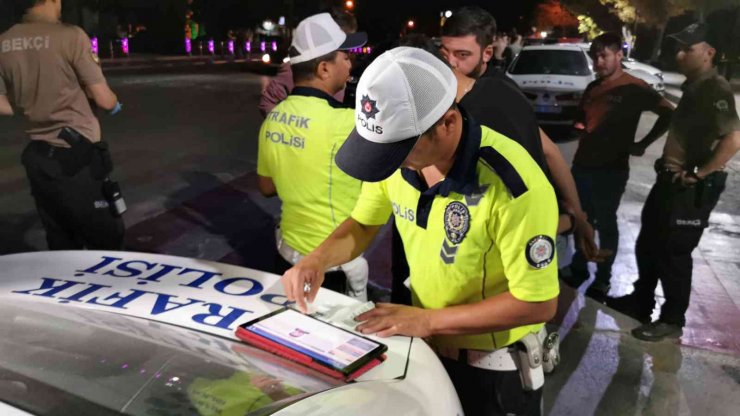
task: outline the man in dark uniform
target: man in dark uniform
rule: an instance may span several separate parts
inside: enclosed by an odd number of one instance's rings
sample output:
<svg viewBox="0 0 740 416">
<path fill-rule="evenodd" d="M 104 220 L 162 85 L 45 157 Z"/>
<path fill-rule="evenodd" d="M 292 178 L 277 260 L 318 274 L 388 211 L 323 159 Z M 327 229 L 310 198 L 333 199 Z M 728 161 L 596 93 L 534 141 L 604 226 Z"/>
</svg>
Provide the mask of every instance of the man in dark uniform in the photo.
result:
<svg viewBox="0 0 740 416">
<path fill-rule="evenodd" d="M 122 219 L 114 213 L 112 198 L 104 196 L 104 184 L 109 191 L 111 183 L 106 181 L 110 166 L 106 148 L 101 143 L 100 125 L 91 108 L 88 98 L 92 99 L 97 106 L 114 114 L 122 108 L 116 96 L 108 87 L 96 57 L 91 50 L 90 39 L 80 28 L 61 24 L 61 0 L 15 0 L 16 11 L 24 13 L 22 20 L 0 36 L 0 115 L 23 114 L 27 122 L 27 132 L 31 140 L 22 156 L 38 211 L 47 234 L 47 243 L 51 250 L 90 249 L 120 249 L 123 243 L 124 227 Z M 61 139 L 60 133 L 66 128 L 73 136 Z"/>
<path fill-rule="evenodd" d="M 679 69 L 688 78 L 682 87 L 684 93 L 674 114 L 662 158 L 656 162 L 657 180 L 648 197 L 642 212 L 642 227 L 636 245 L 636 253 L 639 275 L 634 294 L 606 303 L 642 321 L 643 325 L 631 331 L 634 337 L 648 342 L 681 337 L 691 292 L 692 252 L 699 242 L 712 210 L 716 206 L 727 177 L 724 166 L 740 149 L 740 124 L 731 85 L 717 73 L 713 63 L 716 53 L 707 25 L 693 24 L 682 31 L 671 36 L 677 41 L 680 49 L 676 57 Z M 654 292 L 658 281 L 661 281 L 666 301 L 662 307 L 659 320 L 651 323 L 650 316 L 655 304 Z"/>
</svg>

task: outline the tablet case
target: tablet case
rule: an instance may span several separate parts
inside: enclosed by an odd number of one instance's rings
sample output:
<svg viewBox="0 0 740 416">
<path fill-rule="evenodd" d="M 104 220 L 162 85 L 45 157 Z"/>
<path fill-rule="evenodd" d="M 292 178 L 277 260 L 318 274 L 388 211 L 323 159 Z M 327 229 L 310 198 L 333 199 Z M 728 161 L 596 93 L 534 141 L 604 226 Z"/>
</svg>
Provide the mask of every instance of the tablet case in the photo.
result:
<svg viewBox="0 0 740 416">
<path fill-rule="evenodd" d="M 347 376 L 341 372 L 334 370 L 314 361 L 312 357 L 296 351 L 259 335 L 239 327 L 236 332 L 237 337 L 246 343 L 266 351 L 298 363 L 315 370 L 334 378 L 343 380 L 347 382 L 351 381 L 357 378 L 383 362 L 386 356 L 384 355 L 372 360 Z"/>
</svg>

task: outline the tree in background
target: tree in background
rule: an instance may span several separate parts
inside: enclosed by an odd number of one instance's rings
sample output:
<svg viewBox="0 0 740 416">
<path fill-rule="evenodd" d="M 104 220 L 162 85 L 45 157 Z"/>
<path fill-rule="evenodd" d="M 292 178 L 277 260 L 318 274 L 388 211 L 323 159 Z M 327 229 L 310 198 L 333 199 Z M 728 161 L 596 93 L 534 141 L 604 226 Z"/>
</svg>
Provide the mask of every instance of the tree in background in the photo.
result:
<svg viewBox="0 0 740 416">
<path fill-rule="evenodd" d="M 534 25 L 540 30 L 550 30 L 554 31 L 559 30 L 562 36 L 566 35 L 567 28 L 575 28 L 579 26 L 579 21 L 568 9 L 564 8 L 559 0 L 548 0 L 538 4 L 534 13 Z"/>
</svg>

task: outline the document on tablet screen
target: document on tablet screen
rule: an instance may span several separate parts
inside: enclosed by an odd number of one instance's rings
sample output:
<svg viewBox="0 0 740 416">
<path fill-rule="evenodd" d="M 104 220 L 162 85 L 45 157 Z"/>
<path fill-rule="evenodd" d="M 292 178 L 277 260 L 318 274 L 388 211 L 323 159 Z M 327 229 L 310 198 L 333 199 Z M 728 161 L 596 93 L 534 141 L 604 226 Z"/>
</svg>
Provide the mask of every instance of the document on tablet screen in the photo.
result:
<svg viewBox="0 0 740 416">
<path fill-rule="evenodd" d="M 289 308 L 283 312 L 267 318 L 245 328 L 250 331 L 298 351 L 338 369 L 344 369 L 377 348 L 381 345 L 370 340 L 327 324 L 321 321 L 304 315 Z"/>
</svg>

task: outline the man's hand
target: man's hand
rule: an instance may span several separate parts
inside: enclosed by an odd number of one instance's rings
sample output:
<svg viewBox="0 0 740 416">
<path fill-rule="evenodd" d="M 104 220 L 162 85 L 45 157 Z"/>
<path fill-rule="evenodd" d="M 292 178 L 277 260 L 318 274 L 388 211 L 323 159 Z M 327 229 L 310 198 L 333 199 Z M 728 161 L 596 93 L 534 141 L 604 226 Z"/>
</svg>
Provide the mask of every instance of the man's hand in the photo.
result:
<svg viewBox="0 0 740 416">
<path fill-rule="evenodd" d="M 311 256 L 307 256 L 283 275 L 282 280 L 283 286 L 288 300 L 296 302 L 300 311 L 304 313 L 308 311 L 306 300 L 312 303 L 325 278 L 324 273 L 325 269 L 321 263 Z"/>
<path fill-rule="evenodd" d="M 646 150 L 645 148 L 642 144 L 638 143 L 634 143 L 630 146 L 629 151 L 632 156 L 643 156 Z"/>
<path fill-rule="evenodd" d="M 574 231 L 574 239 L 579 249 L 584 255 L 587 261 L 600 262 L 604 261 L 613 254 L 611 250 L 605 249 L 599 249 L 598 245 L 595 243 L 594 232 L 593 228 L 587 220 L 585 216 L 576 216 L 576 223 Z"/>
<path fill-rule="evenodd" d="M 375 309 L 364 313 L 356 317 L 356 321 L 364 322 L 355 329 L 364 334 L 375 334 L 379 337 L 389 337 L 395 335 L 403 335 L 424 338 L 432 335 L 430 319 L 431 311 L 416 307 L 384 303 L 378 303 Z"/>
<path fill-rule="evenodd" d="M 676 172 L 673 177 L 673 182 L 678 182 L 682 185 L 687 187 L 692 186 L 698 182 L 702 179 L 692 172 L 684 170 Z"/>
</svg>

